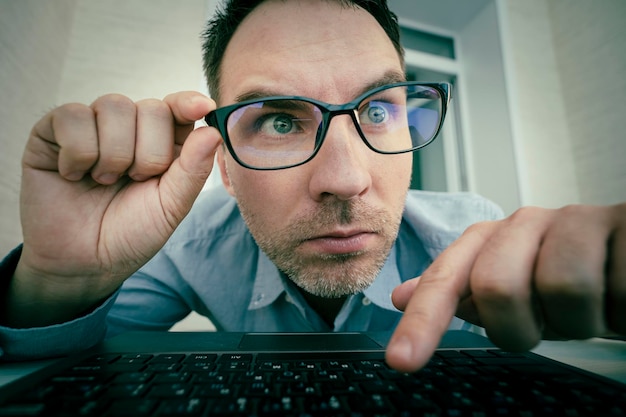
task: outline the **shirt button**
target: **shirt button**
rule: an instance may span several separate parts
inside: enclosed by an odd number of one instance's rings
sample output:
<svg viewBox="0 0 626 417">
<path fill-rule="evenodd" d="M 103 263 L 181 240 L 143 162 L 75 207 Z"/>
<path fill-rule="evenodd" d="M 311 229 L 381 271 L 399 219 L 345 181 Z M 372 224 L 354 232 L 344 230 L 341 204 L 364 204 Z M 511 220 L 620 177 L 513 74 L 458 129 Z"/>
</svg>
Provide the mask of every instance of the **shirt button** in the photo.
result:
<svg viewBox="0 0 626 417">
<path fill-rule="evenodd" d="M 362 304 L 365 306 L 367 306 L 371 304 L 371 300 L 369 298 L 365 297 L 362 300 Z"/>
<path fill-rule="evenodd" d="M 260 303 L 264 298 L 264 294 L 257 294 L 254 301 L 256 305 L 257 304 Z"/>
</svg>

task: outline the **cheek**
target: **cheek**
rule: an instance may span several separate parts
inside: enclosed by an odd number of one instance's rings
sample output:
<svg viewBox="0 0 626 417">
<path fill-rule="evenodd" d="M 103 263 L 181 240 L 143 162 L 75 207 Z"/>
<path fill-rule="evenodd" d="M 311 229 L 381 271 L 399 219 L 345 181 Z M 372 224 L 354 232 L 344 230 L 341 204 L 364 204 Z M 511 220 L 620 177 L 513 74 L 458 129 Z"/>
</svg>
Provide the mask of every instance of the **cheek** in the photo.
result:
<svg viewBox="0 0 626 417">
<path fill-rule="evenodd" d="M 298 192 L 303 186 L 296 186 L 296 181 L 287 175 L 288 170 L 280 171 L 257 171 L 244 168 L 232 161 L 236 166 L 227 163 L 226 166 L 233 193 L 243 211 L 265 227 L 271 227 L 282 224 L 288 219 L 292 210 L 297 206 Z"/>
<path fill-rule="evenodd" d="M 380 159 L 374 171 L 374 182 L 380 186 L 376 187 L 385 194 L 396 193 L 399 195 L 404 195 L 410 186 L 412 172 L 413 154 L 410 153 L 394 155 L 380 155 L 385 159 Z"/>
</svg>

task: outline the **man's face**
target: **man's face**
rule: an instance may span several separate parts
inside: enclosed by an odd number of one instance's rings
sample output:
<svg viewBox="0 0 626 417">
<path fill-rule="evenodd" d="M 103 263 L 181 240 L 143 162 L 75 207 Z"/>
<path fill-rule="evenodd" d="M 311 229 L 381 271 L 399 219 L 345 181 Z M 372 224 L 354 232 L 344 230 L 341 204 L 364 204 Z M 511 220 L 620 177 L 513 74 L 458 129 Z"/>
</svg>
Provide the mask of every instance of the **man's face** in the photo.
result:
<svg viewBox="0 0 626 417">
<path fill-rule="evenodd" d="M 278 171 L 256 171 L 239 166 L 223 148 L 218 157 L 224 185 L 237 199 L 242 215 L 259 246 L 280 269 L 305 291 L 322 297 L 337 297 L 361 291 L 372 283 L 383 264 L 396 237 L 410 180 L 412 154 L 382 155 L 371 151 L 360 138 L 349 115 L 340 115 L 332 120 L 324 144 L 313 160 L 301 166 Z M 221 67 L 220 105 L 233 104 L 249 96 L 292 95 L 304 96 L 335 104 L 348 102 L 381 80 L 399 81 L 403 74 L 400 58 L 388 37 L 373 17 L 364 10 L 341 7 L 333 2 L 305 0 L 285 2 L 270 0 L 263 3 L 242 22 L 228 46 Z"/>
</svg>

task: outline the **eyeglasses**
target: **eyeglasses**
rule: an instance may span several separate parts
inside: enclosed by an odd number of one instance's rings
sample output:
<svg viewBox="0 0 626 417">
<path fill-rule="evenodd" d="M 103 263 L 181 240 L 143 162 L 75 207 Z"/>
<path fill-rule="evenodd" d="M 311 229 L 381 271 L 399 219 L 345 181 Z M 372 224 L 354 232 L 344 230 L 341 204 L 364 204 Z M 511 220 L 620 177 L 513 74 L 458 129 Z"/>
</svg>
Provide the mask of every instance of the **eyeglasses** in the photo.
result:
<svg viewBox="0 0 626 417">
<path fill-rule="evenodd" d="M 451 87 L 449 83 L 400 82 L 379 87 L 362 94 L 353 101 L 340 105 L 334 105 L 301 96 L 276 96 L 246 101 L 216 109 L 204 117 L 207 124 L 219 130 L 232 157 L 242 166 L 258 170 L 276 170 L 298 166 L 310 161 L 321 148 L 332 118 L 337 115 L 350 115 L 361 138 L 370 149 L 381 154 L 397 154 L 409 152 L 425 147 L 435 139 L 442 125 L 449 102 Z"/>
</svg>

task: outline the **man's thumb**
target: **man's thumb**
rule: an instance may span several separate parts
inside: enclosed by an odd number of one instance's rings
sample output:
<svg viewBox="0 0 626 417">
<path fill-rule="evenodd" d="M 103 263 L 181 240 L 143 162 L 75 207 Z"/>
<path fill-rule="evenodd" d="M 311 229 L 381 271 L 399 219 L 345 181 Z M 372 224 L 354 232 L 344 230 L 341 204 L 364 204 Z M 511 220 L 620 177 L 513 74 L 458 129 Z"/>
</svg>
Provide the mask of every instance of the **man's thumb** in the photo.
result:
<svg viewBox="0 0 626 417">
<path fill-rule="evenodd" d="M 213 168 L 217 148 L 221 142 L 221 138 L 216 129 L 208 127 L 200 127 L 190 133 L 182 147 L 180 155 L 172 164 L 167 172 L 163 174 L 159 188 L 162 206 L 168 222 L 175 227 L 179 224 L 191 208 Z"/>
<path fill-rule="evenodd" d="M 404 311 L 415 289 L 419 283 L 421 277 L 417 277 L 402 283 L 393 290 L 392 295 L 392 302 L 397 309 Z"/>
</svg>

